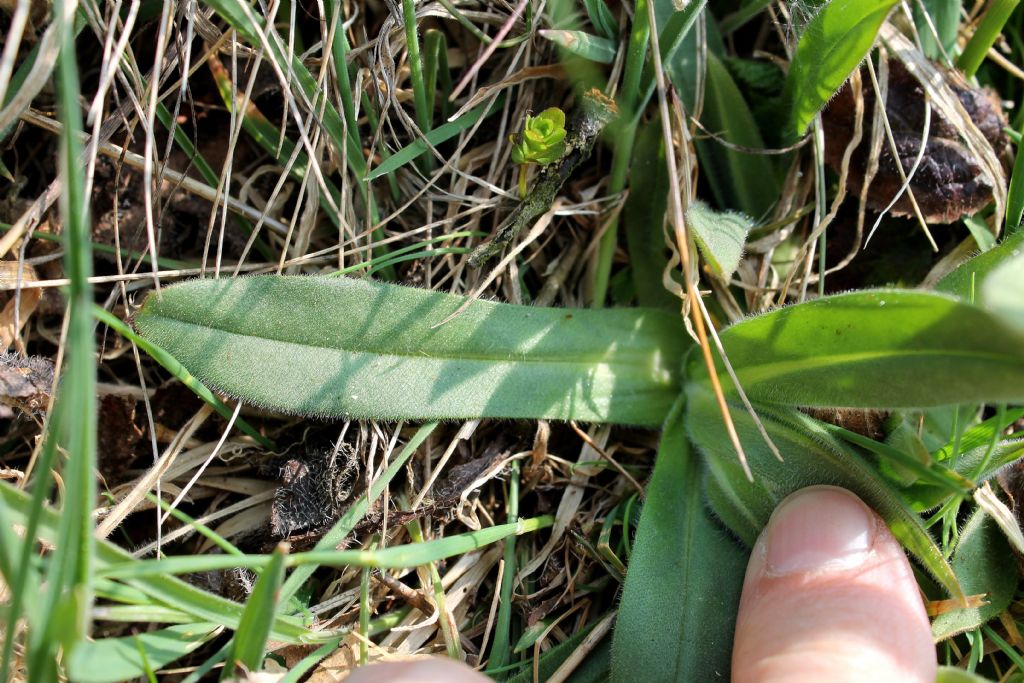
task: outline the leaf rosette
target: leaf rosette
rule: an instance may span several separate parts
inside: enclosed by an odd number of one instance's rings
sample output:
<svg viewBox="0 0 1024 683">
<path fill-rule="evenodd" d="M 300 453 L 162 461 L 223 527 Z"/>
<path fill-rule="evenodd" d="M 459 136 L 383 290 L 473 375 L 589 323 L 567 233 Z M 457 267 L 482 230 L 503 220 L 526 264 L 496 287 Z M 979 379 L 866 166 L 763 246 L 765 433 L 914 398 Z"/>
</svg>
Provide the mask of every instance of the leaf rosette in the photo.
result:
<svg viewBox="0 0 1024 683">
<path fill-rule="evenodd" d="M 519 137 L 511 136 L 512 147 L 512 161 L 516 164 L 536 163 L 542 165 L 550 164 L 561 158 L 565 151 L 565 144 L 564 140 L 566 136 L 565 115 L 561 109 L 552 107 L 545 110 L 535 117 L 527 115 L 522 133 Z"/>
</svg>

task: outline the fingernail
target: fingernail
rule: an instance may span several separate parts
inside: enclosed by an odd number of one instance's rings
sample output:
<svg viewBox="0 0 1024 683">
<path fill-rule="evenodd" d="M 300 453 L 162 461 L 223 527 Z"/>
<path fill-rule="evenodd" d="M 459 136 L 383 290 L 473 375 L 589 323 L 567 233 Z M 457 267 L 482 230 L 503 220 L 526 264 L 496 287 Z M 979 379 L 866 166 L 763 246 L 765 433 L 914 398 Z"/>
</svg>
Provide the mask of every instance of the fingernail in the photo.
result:
<svg viewBox="0 0 1024 683">
<path fill-rule="evenodd" d="M 876 518 L 855 495 L 843 489 L 830 486 L 815 486 L 798 491 L 781 502 L 770 519 L 766 531 L 766 568 L 769 573 L 778 576 L 843 570 L 859 566 L 867 559 L 874 541 Z"/>
</svg>

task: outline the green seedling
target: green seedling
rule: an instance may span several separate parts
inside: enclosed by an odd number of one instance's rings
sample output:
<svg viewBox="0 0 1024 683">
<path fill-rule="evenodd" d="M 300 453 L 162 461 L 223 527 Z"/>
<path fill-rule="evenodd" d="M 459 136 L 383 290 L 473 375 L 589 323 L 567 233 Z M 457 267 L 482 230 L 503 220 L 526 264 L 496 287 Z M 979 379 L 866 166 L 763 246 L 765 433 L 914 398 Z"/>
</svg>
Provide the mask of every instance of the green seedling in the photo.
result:
<svg viewBox="0 0 1024 683">
<path fill-rule="evenodd" d="M 527 115 L 521 132 L 517 135 L 510 135 L 509 139 L 513 146 L 511 156 L 513 163 L 519 165 L 518 185 L 520 197 L 524 199 L 527 195 L 527 171 L 530 164 L 548 165 L 557 161 L 565 154 L 566 120 L 565 113 L 559 108 L 553 107 L 545 110 L 535 117 Z"/>
</svg>

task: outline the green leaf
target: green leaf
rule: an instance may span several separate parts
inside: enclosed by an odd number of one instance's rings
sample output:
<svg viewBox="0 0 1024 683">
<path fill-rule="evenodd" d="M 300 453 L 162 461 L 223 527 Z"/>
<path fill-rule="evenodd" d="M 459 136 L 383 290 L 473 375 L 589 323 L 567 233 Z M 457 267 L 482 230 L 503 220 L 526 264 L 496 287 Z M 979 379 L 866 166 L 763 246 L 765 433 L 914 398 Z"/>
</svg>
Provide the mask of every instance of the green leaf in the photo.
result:
<svg viewBox="0 0 1024 683">
<path fill-rule="evenodd" d="M 877 33 L 892 8 L 897 4 L 896 0 L 832 0 L 819 11 L 808 24 L 800 38 L 788 73 L 784 97 L 790 104 L 791 110 L 788 135 L 795 139 L 802 136 L 817 114 L 865 57 L 873 46 Z"/>
<path fill-rule="evenodd" d="M 543 633 L 552 624 L 552 618 L 540 620 L 531 626 L 526 628 L 513 649 L 513 654 L 518 654 L 523 652 L 532 647 Z"/>
<path fill-rule="evenodd" d="M 231 651 L 227 659 L 229 665 L 223 669 L 222 680 L 233 675 L 237 667 L 242 666 L 249 671 L 257 671 L 261 668 L 266 650 L 266 644 L 277 609 L 279 589 L 284 579 L 285 558 L 287 554 L 285 545 L 277 545 L 259 576 L 247 601 L 238 627 L 234 635 Z M 224 557 L 237 557 L 232 554 Z"/>
<path fill-rule="evenodd" d="M 981 299 L 985 307 L 1019 332 L 1024 334 L 1024 249 L 1018 254 L 1007 259 L 993 270 L 984 280 L 981 287 Z"/>
<path fill-rule="evenodd" d="M 780 309 L 736 324 L 721 333 L 721 340 L 744 389 L 752 400 L 786 405 L 885 408 L 921 407 L 973 402 L 1017 402 L 1024 399 L 1024 337 L 1004 325 L 995 315 L 953 297 L 920 291 L 876 290 L 825 297 Z M 689 377 L 705 376 L 703 360 L 691 353 L 688 359 Z M 731 384 L 723 375 L 723 385 Z"/>
<path fill-rule="evenodd" d="M 93 306 L 93 314 L 95 318 L 138 346 L 188 388 L 217 411 L 224 419 L 231 419 L 233 412 L 221 399 L 198 381 L 167 351 L 136 334 L 128 325 L 115 315 L 98 306 Z M 253 438 L 270 450 L 276 449 L 273 443 L 241 417 L 235 417 L 235 423 L 239 429 Z"/>
<path fill-rule="evenodd" d="M 954 666 L 939 666 L 935 683 L 993 683 L 990 679 Z"/>
<path fill-rule="evenodd" d="M 1019 231 L 1022 218 L 1024 214 L 1024 150 L 1018 137 L 1015 147 L 1015 157 L 1014 164 L 1007 190 L 1005 228 L 1006 232 L 1011 235 Z"/>
<path fill-rule="evenodd" d="M 777 200 L 780 192 L 779 176 L 769 156 L 748 153 L 725 147 L 717 141 L 698 138 L 696 146 L 701 164 L 719 206 L 735 209 L 755 217 L 765 216 Z M 709 51 L 707 55 L 707 77 L 701 121 L 703 126 L 729 143 L 753 149 L 761 149 L 765 147 L 761 133 L 745 99 L 721 60 Z"/>
<path fill-rule="evenodd" d="M 938 615 L 932 623 L 932 633 L 935 640 L 940 641 L 966 631 L 976 629 L 1006 609 L 1013 597 L 1017 582 L 1016 564 L 1013 553 L 1005 536 L 994 521 L 983 510 L 977 509 L 960 533 L 960 539 L 952 558 L 952 566 L 966 595 L 987 594 L 987 604 L 981 607 L 955 610 Z"/>
<path fill-rule="evenodd" d="M 618 24 L 616 18 L 607 5 L 603 0 L 583 0 L 584 5 L 589 19 L 591 23 L 605 38 L 612 39 L 616 38 L 618 31 Z"/>
<path fill-rule="evenodd" d="M 100 639 L 93 641 L 81 641 L 73 650 L 67 665 L 70 679 L 74 683 L 115 683 L 144 676 L 147 669 L 154 670 L 159 669 L 199 648 L 221 629 L 218 625 L 206 623 L 191 623 L 125 637 Z"/>
<path fill-rule="evenodd" d="M 638 301 L 641 306 L 679 311 L 680 300 L 667 290 L 661 279 L 669 262 L 664 225 L 668 199 L 669 183 L 660 117 L 642 127 L 637 138 L 629 177 L 630 191 L 622 212 L 630 261 L 630 269 Z"/>
<path fill-rule="evenodd" d="M 706 494 L 712 510 L 737 535 L 751 547 L 778 503 L 789 494 L 807 486 L 824 484 L 841 486 L 857 494 L 882 517 L 894 535 L 951 596 L 961 597 L 961 590 L 953 571 L 915 512 L 906 505 L 899 491 L 853 448 L 836 439 L 821 423 L 794 409 L 763 406 L 755 406 L 767 432 L 785 458 L 781 463 L 767 447 L 749 414 L 738 400 L 730 402 L 730 411 L 753 473 L 753 483 L 747 479 L 725 430 L 714 394 L 703 385 L 694 383 L 687 386 L 688 405 L 686 423 L 691 440 L 701 452 L 707 473 Z"/>
<path fill-rule="evenodd" d="M 748 217 L 740 213 L 730 211 L 716 212 L 699 200 L 689 206 L 686 212 L 686 224 L 692 231 L 702 255 L 717 277 L 728 279 L 734 273 L 742 258 L 745 242 L 753 221 Z"/>
<path fill-rule="evenodd" d="M 570 52 L 585 59 L 600 63 L 611 63 L 615 58 L 617 50 L 616 42 L 608 38 L 597 36 L 583 31 L 555 29 L 545 29 L 537 32 L 544 38 L 564 48 Z"/>
<path fill-rule="evenodd" d="M 981 283 L 1001 264 L 1014 257 L 1024 253 L 1024 231 L 1019 231 L 1005 238 L 999 245 L 964 262 L 942 278 L 935 286 L 935 290 L 952 294 L 968 301 L 973 301 L 977 299 Z"/>
<path fill-rule="evenodd" d="M 931 59 L 939 60 L 943 55 L 943 51 L 947 55 L 951 55 L 955 47 L 960 18 L 960 13 L 962 4 L 961 0 L 924 0 L 912 4 L 913 16 L 924 54 Z M 925 14 L 926 12 L 935 30 L 934 35 Z"/>
<path fill-rule="evenodd" d="M 688 445 L 683 420 L 683 400 L 679 401 L 667 418 L 652 477 L 645 500 L 628 569 L 613 640 L 611 679 L 614 683 L 640 681 L 704 681 L 728 678 L 734 622 L 746 565 L 746 554 L 715 524 L 703 502 L 699 461 Z"/>
<path fill-rule="evenodd" d="M 689 342 L 677 317 L 663 312 L 637 309 L 590 310 L 539 308 L 468 300 L 454 295 L 344 278 L 266 276 L 236 279 L 196 280 L 151 294 L 133 321 L 140 334 L 173 354 L 195 377 L 246 402 L 292 413 L 386 419 L 455 419 L 483 417 L 575 419 L 587 421 L 653 425 L 666 414 L 679 389 L 678 361 Z M 465 310 L 438 327 L 465 304 Z"/>
</svg>

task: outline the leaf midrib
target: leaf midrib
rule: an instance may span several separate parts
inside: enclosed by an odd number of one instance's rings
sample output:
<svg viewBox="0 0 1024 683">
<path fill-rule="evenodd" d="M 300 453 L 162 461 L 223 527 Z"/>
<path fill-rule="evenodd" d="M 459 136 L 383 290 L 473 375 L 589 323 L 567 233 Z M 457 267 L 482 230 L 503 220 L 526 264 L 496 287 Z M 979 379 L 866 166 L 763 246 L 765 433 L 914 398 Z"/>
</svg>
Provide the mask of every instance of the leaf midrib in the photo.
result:
<svg viewBox="0 0 1024 683">
<path fill-rule="evenodd" d="M 999 363 L 1008 362 L 1024 366 L 1024 361 L 1011 355 L 962 350 L 955 351 L 935 349 L 907 349 L 894 351 L 888 350 L 826 355 L 817 357 L 743 366 L 734 363 L 736 373 L 746 382 L 764 382 L 802 370 L 817 370 L 825 367 L 844 364 L 875 361 L 881 359 L 897 361 L 917 357 L 951 357 L 970 358 Z"/>
<path fill-rule="evenodd" d="M 377 356 L 446 362 L 470 361 L 484 363 L 549 364 L 594 366 L 603 365 L 610 367 L 619 366 L 634 366 L 645 369 L 644 374 L 655 384 L 672 387 L 677 374 L 672 371 L 673 364 L 663 362 L 660 367 L 669 375 L 668 381 L 658 379 L 654 370 L 653 352 L 664 350 L 660 345 L 652 351 L 640 352 L 612 351 L 607 358 L 598 359 L 585 355 L 580 355 L 569 358 L 560 358 L 541 356 L 528 351 L 519 357 L 505 357 L 467 353 L 461 348 L 457 355 L 448 356 L 411 353 L 392 350 L 383 351 L 370 348 L 349 348 L 277 338 L 272 336 L 249 335 L 212 324 L 201 324 L 162 313 L 144 312 L 135 322 L 145 327 L 145 317 L 160 318 L 189 327 L 219 332 L 228 335 L 245 339 L 261 339 L 277 343 L 344 353 L 357 353 Z"/>
</svg>

